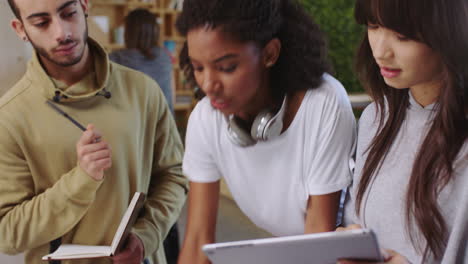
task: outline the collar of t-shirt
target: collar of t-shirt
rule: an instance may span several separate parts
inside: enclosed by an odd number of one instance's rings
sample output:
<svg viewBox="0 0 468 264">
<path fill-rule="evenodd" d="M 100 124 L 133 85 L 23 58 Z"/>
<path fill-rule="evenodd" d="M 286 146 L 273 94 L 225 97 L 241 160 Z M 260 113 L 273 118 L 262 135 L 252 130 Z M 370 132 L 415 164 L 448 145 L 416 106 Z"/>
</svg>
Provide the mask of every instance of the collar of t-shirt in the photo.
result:
<svg viewBox="0 0 468 264">
<path fill-rule="evenodd" d="M 413 110 L 420 111 L 428 111 L 432 112 L 434 110 L 436 103 L 436 102 L 433 103 L 426 106 L 421 106 L 415 99 L 412 94 L 410 89 L 408 89 L 409 97 L 410 108 Z"/>
</svg>

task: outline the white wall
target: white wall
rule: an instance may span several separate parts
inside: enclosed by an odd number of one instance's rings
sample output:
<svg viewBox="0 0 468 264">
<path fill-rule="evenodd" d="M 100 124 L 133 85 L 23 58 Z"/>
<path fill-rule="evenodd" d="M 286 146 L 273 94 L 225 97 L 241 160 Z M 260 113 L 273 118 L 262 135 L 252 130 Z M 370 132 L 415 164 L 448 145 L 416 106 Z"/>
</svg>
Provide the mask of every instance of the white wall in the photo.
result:
<svg viewBox="0 0 468 264">
<path fill-rule="evenodd" d="M 13 15 L 6 1 L 4 0 L 0 0 L 0 96 L 8 89 L 14 85 L 25 72 L 27 62 L 31 56 L 31 46 L 20 40 L 16 35 L 10 26 L 10 22 L 13 17 Z"/>
<path fill-rule="evenodd" d="M 13 16 L 7 3 L 5 0 L 0 0 L 0 96 L 8 89 L 21 77 L 25 70 L 26 62 L 31 57 L 31 47 L 18 39 L 16 35 L 12 30 L 10 26 L 10 21 Z M 7 256 L 0 253 L 0 263 L 5 264 L 24 264 L 22 254 L 15 256 Z"/>
<path fill-rule="evenodd" d="M 4 255 L 0 253 L 0 263 L 5 264 L 24 264 L 24 257 L 22 254 L 15 256 L 10 256 Z"/>
</svg>

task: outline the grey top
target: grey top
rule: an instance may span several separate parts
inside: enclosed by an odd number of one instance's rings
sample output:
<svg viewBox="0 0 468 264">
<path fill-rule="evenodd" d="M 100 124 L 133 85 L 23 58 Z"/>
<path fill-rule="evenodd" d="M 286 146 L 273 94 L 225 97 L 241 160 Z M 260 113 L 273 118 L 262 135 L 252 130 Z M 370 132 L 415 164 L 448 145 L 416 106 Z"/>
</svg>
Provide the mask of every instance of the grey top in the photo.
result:
<svg viewBox="0 0 468 264">
<path fill-rule="evenodd" d="M 431 124 L 434 105 L 423 107 L 416 102 L 410 93 L 410 105 L 405 119 L 393 145 L 390 150 L 379 172 L 365 194 L 361 207 L 361 214 L 358 218 L 355 213 L 355 198 L 362 171 L 367 154 L 366 150 L 377 131 L 379 117 L 376 116 L 376 104 L 369 105 L 362 114 L 359 125 L 356 165 L 353 181 L 345 207 L 345 224 L 347 225 L 355 223 L 367 228 L 371 228 L 376 232 L 381 248 L 393 249 L 406 257 L 413 263 L 420 263 L 422 258 L 420 251 L 416 250 L 409 238 L 405 216 L 405 200 L 408 182 L 413 164 L 420 146 Z M 438 199 L 439 205 L 449 230 L 447 245 L 443 258 L 438 260 L 433 259 L 428 263 L 468 263 L 468 145 L 465 141 L 454 164 L 454 179 L 442 191 Z M 423 235 L 418 232 L 417 237 L 425 245 Z"/>
<path fill-rule="evenodd" d="M 172 62 L 168 52 L 164 49 L 156 46 L 153 49 L 153 54 L 156 56 L 155 59 L 147 59 L 139 50 L 133 49 L 125 49 L 113 52 L 109 56 L 110 59 L 115 62 L 135 70 L 141 71 L 149 76 L 157 82 L 161 87 L 172 113 L 173 111 L 173 93 L 171 87 Z"/>
</svg>

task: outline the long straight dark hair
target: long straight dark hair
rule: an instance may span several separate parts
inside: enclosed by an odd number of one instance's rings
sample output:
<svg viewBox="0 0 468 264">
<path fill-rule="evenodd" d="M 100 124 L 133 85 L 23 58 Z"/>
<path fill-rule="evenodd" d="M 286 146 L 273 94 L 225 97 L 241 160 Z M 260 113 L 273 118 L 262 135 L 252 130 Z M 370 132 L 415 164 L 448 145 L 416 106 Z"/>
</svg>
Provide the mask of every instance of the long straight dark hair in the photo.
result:
<svg viewBox="0 0 468 264">
<path fill-rule="evenodd" d="M 425 44 L 440 56 L 443 66 L 442 86 L 434 110 L 432 123 L 423 141 L 415 159 L 408 185 L 406 197 L 406 215 L 407 227 L 412 243 L 416 250 L 422 254 L 424 261 L 431 256 L 439 259 L 445 250 L 447 238 L 447 226 L 437 202 L 440 192 L 454 177 L 453 164 L 467 137 L 467 105 L 468 91 L 466 81 L 468 77 L 468 32 L 466 28 L 468 21 L 468 5 L 466 0 L 439 1 L 439 0 L 357 0 L 355 7 L 355 18 L 359 24 L 377 24 L 395 31 L 411 39 Z M 378 66 L 373 58 L 367 35 L 366 34 L 358 50 L 356 65 L 358 76 L 366 89 L 375 101 L 379 123 L 379 129 L 367 150 L 368 156 L 363 169 L 361 180 L 358 187 L 355 210 L 359 216 L 366 190 L 379 170 L 403 123 L 409 103 L 408 89 L 395 89 L 385 84 Z M 427 243 L 421 244 L 414 232 L 417 226 Z"/>
<path fill-rule="evenodd" d="M 156 46 L 159 39 L 159 26 L 157 23 L 156 16 L 148 10 L 140 8 L 134 10 L 130 12 L 126 18 L 125 23 L 125 42 L 126 48 L 131 49 L 138 49 L 145 57 L 149 59 L 153 59 L 156 57 L 153 53 L 153 48 Z"/>
</svg>

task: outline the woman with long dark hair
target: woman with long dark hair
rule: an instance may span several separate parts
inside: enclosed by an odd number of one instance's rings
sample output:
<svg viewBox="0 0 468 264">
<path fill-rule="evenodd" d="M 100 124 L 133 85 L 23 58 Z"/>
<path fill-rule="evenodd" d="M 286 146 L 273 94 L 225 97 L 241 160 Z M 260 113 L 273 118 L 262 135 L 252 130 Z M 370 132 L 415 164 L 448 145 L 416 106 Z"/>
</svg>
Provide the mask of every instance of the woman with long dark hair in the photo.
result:
<svg viewBox="0 0 468 264">
<path fill-rule="evenodd" d="M 367 32 L 360 46 L 357 56 L 357 72 L 364 86 L 375 101 L 364 112 L 360 120 L 355 177 L 350 193 L 352 198 L 346 206 L 345 217 L 347 224 L 353 223 L 372 229 L 376 232 L 382 247 L 392 250 L 387 262 L 392 263 L 405 263 L 409 261 L 416 263 L 468 263 L 468 147 L 466 143 L 468 131 L 467 112 L 468 86 L 468 2 L 464 0 L 443 1 L 433 0 L 358 0 L 355 7 L 355 16 L 358 23 L 367 26 Z"/>
<path fill-rule="evenodd" d="M 165 97 L 169 107 L 173 113 L 174 109 L 175 93 L 175 88 L 171 56 L 169 51 L 163 46 L 159 45 L 160 28 L 155 14 L 146 9 L 139 8 L 129 12 L 125 20 L 125 32 L 124 34 L 125 48 L 114 52 L 109 55 L 110 59 L 115 62 L 136 70 L 143 72 L 155 80 L 163 91 Z"/>
<path fill-rule="evenodd" d="M 207 259 L 201 250 L 201 245 L 214 241 L 220 182 L 223 177 L 239 207 L 256 225 L 277 236 L 329 231 L 335 229 L 341 189 L 348 187 L 351 178 L 349 163 L 352 154 L 355 134 L 355 121 L 346 92 L 341 84 L 327 73 L 328 67 L 324 38 L 318 27 L 296 0 L 185 0 L 183 10 L 177 22 L 178 30 L 188 39 L 180 57 L 181 65 L 190 80 L 197 83 L 206 96 L 197 104 L 190 117 L 187 132 L 183 169 L 190 180 L 191 187 L 188 204 L 188 223 L 179 263 L 206 263 Z"/>
</svg>

